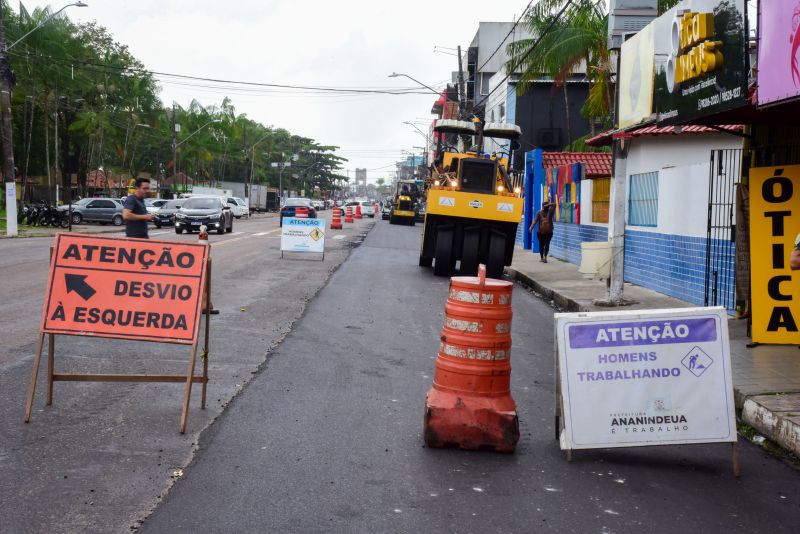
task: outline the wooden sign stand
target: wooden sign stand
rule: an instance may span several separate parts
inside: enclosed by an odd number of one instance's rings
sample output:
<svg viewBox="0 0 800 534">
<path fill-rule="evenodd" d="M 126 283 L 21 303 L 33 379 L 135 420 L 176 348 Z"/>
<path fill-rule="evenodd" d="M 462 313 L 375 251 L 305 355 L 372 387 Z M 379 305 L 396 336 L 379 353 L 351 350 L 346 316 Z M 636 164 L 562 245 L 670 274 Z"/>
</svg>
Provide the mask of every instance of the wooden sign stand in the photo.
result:
<svg viewBox="0 0 800 534">
<path fill-rule="evenodd" d="M 202 356 L 202 375 L 195 375 L 196 361 L 199 337 L 192 344 L 187 372 L 185 375 L 109 374 L 55 373 L 55 333 L 40 333 L 24 415 L 24 422 L 29 423 L 32 410 L 43 349 L 45 336 L 48 336 L 47 388 L 46 405 L 51 407 L 53 400 L 53 382 L 116 382 L 185 383 L 185 391 L 178 432 L 185 433 L 192 387 L 194 383 L 201 383 L 201 409 L 205 410 L 207 393 L 211 303 L 210 295 L 211 277 L 211 258 L 209 257 L 206 264 L 206 275 L 202 290 L 203 307 L 202 312 L 205 316 L 204 346 Z"/>
<path fill-rule="evenodd" d="M 555 439 L 559 442 L 563 432 L 566 432 L 565 420 L 563 416 L 564 410 L 563 397 L 561 389 L 561 371 L 558 358 L 558 342 L 556 333 L 554 352 L 555 358 L 555 374 L 555 385 L 554 389 L 555 395 L 554 427 L 555 431 Z M 738 447 L 738 442 L 731 442 L 731 457 L 733 473 L 736 478 L 741 477 L 741 471 Z M 564 449 L 566 462 L 572 462 L 574 449 Z M 655 444 L 652 446 L 661 446 Z M 614 447 L 618 449 L 623 447 Z"/>
</svg>

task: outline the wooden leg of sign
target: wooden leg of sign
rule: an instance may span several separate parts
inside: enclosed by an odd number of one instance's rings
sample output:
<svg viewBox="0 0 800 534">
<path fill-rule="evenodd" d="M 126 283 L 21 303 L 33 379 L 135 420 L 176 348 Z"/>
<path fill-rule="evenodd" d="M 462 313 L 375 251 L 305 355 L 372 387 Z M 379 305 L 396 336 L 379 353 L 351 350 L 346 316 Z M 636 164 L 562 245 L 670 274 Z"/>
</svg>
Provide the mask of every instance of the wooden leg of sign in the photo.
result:
<svg viewBox="0 0 800 534">
<path fill-rule="evenodd" d="M 732 460 L 734 476 L 738 479 L 741 475 L 741 472 L 738 447 L 737 441 L 732 443 Z"/>
<path fill-rule="evenodd" d="M 34 361 L 32 373 L 32 377 L 24 415 L 24 421 L 25 423 L 29 422 L 30 417 L 35 394 L 37 380 L 41 359 L 45 334 L 41 333 L 38 341 L 37 352 Z"/>
<path fill-rule="evenodd" d="M 210 330 L 210 313 L 206 313 L 205 318 L 204 347 L 203 352 L 203 380 L 201 388 L 201 410 L 206 408 L 207 387 L 208 367 L 209 350 Z M 211 300 L 210 296 L 211 286 L 211 260 L 210 257 L 207 264 L 206 281 L 206 300 L 205 305 L 207 310 L 211 311 Z"/>
<path fill-rule="evenodd" d="M 180 420 L 179 431 L 181 434 L 185 433 L 186 424 L 187 420 L 192 386 L 195 367 L 198 344 L 196 341 L 192 346 L 192 350 L 188 367 L 184 399 L 181 418 Z"/>
<path fill-rule="evenodd" d="M 48 367 L 47 371 L 48 381 L 47 396 L 46 405 L 51 407 L 53 398 L 53 391 L 54 359 L 54 344 L 55 334 L 48 334 Z"/>
<path fill-rule="evenodd" d="M 565 450 L 566 461 L 568 462 L 572 462 L 573 456 L 573 451 L 570 449 L 566 449 L 568 450 Z"/>
</svg>

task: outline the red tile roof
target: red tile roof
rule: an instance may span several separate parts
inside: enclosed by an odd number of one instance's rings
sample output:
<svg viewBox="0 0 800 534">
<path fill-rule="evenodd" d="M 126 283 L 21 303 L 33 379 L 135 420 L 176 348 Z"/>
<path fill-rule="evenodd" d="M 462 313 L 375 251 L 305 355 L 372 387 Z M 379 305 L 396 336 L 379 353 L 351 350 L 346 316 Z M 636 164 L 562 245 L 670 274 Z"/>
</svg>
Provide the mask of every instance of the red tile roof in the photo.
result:
<svg viewBox="0 0 800 534">
<path fill-rule="evenodd" d="M 586 174 L 587 178 L 607 177 L 611 176 L 612 170 L 612 154 L 600 152 L 543 152 L 543 167 L 548 168 L 569 165 L 575 163 L 583 163 L 586 167 Z"/>
<path fill-rule="evenodd" d="M 676 126 L 664 126 L 660 127 L 653 125 L 645 127 L 626 131 L 633 137 L 648 136 L 671 135 L 718 133 L 719 129 L 734 132 L 741 132 L 744 126 L 740 125 L 721 125 L 714 128 L 706 126 L 696 125 L 683 125 L 678 132 Z M 587 140 L 586 144 L 590 146 L 606 146 L 611 145 L 614 133 L 622 132 L 624 130 L 608 130 L 597 135 Z"/>
</svg>

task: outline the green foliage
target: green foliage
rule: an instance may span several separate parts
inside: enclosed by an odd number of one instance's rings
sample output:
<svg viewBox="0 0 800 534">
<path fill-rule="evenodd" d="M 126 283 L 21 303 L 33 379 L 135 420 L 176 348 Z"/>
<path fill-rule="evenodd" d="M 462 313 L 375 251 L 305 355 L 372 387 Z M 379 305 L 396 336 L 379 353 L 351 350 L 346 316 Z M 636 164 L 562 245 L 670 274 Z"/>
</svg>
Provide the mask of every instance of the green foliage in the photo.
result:
<svg viewBox="0 0 800 534">
<path fill-rule="evenodd" d="M 292 164 L 300 175 L 295 184 L 289 172 L 284 173 L 285 187 L 297 188 L 299 183 L 329 189 L 342 179 L 341 165 L 346 159 L 334 155 L 337 147 L 320 145 L 312 139 L 294 135 L 284 129 L 265 126 L 236 111 L 230 99 L 224 98 L 219 106 L 203 106 L 195 100 L 186 108 L 164 106 L 160 100 L 158 83 L 137 59 L 104 28 L 94 23 L 75 24 L 62 14 L 42 26 L 9 51 L 10 62 L 16 76 L 16 85 L 12 94 L 14 151 L 18 178 L 49 174 L 61 177 L 63 186 L 67 186 L 65 170 L 78 176 L 80 194 L 86 194 L 86 173 L 101 167 L 118 175 L 135 176 L 143 171 L 157 178 L 171 176 L 176 168 L 172 158 L 172 113 L 181 128 L 178 138 L 179 143 L 201 128 L 178 148 L 178 170 L 198 181 L 246 181 L 254 153 L 253 182 L 278 185 L 278 171 L 269 164 L 287 159 L 297 153 L 300 158 Z M 38 8 L 30 12 L 20 3 L 18 14 L 4 8 L 7 41 L 11 44 L 51 16 L 51 10 Z"/>
<path fill-rule="evenodd" d="M 659 0 L 658 5 L 658 9 L 660 15 L 664 13 L 679 3 L 682 0 Z"/>
<path fill-rule="evenodd" d="M 590 94 L 581 111 L 587 118 L 607 121 L 610 115 L 613 98 L 613 86 L 611 82 L 612 67 L 607 42 L 608 17 L 604 0 L 574 0 L 568 7 L 566 0 L 542 0 L 530 9 L 523 18 L 523 23 L 532 37 L 511 43 L 508 48 L 510 58 L 506 66 L 507 73 L 520 72 L 521 77 L 517 85 L 518 94 L 524 94 L 535 80 L 551 76 L 559 87 L 578 69 L 585 65 L 587 78 L 590 83 Z"/>
</svg>

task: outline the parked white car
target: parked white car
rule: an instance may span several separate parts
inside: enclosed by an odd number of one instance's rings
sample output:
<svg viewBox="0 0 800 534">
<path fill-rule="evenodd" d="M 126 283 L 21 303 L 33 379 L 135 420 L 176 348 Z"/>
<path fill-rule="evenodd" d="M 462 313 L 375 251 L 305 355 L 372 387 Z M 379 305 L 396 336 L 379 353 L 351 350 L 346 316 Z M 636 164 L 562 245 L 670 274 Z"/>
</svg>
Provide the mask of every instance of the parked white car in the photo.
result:
<svg viewBox="0 0 800 534">
<path fill-rule="evenodd" d="M 249 218 L 250 214 L 249 208 L 244 200 L 240 198 L 228 196 L 229 197 L 223 197 L 228 206 L 230 206 L 233 216 L 238 219 L 244 217 Z"/>
</svg>

